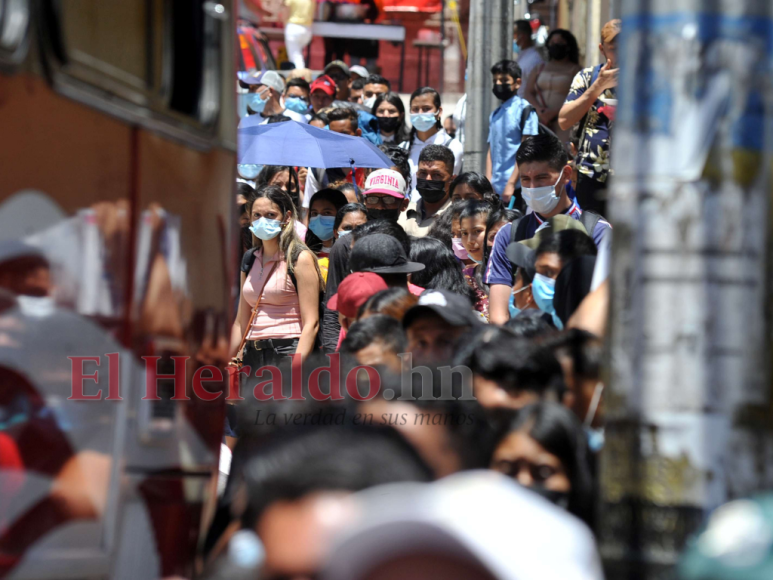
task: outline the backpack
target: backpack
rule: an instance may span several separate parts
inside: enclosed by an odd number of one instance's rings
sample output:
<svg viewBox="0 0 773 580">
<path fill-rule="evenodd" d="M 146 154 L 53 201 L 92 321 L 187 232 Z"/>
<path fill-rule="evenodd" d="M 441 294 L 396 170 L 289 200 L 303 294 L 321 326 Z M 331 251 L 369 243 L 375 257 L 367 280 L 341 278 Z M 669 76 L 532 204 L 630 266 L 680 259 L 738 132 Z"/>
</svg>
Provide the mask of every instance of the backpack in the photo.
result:
<svg viewBox="0 0 773 580">
<path fill-rule="evenodd" d="M 315 338 L 314 347 L 315 350 L 322 350 L 321 324 L 324 311 L 324 288 L 320 287 L 319 312 L 319 321 L 320 327 Z M 256 258 L 254 252 L 256 248 L 249 248 L 243 256 L 241 264 L 241 271 L 247 275 L 251 270 Z M 298 284 L 294 272 L 288 272 L 291 280 L 297 292 Z"/>
<path fill-rule="evenodd" d="M 530 115 L 532 111 L 535 111 L 534 107 L 529 104 L 527 104 L 524 108 L 521 116 L 520 127 L 522 138 L 523 140 L 523 131 Z M 542 123 L 538 123 L 538 134 L 543 135 L 551 135 L 557 138 L 557 135 L 550 129 Z"/>
<path fill-rule="evenodd" d="M 605 219 L 601 215 L 589 210 L 583 210 L 579 220 L 585 229 L 588 235 L 592 238 L 596 226 L 600 220 Z M 522 217 L 512 222 L 512 225 L 510 235 L 510 243 L 512 243 L 526 239 L 526 227 L 527 223 Z"/>
</svg>

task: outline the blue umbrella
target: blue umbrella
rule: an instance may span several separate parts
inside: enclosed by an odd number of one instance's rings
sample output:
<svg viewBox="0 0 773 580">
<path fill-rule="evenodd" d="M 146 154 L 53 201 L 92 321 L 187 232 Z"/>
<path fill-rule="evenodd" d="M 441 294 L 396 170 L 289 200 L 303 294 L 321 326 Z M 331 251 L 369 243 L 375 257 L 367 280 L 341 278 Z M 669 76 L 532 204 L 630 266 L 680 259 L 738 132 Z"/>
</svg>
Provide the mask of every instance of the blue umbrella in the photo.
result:
<svg viewBox="0 0 773 580">
<path fill-rule="evenodd" d="M 365 168 L 390 168 L 394 163 L 374 145 L 363 138 L 341 134 L 295 121 L 258 125 L 261 121 L 256 114 L 254 120 L 248 116 L 240 124 L 238 131 L 239 164 L 298 166 L 317 168 L 342 168 L 351 166 Z"/>
</svg>

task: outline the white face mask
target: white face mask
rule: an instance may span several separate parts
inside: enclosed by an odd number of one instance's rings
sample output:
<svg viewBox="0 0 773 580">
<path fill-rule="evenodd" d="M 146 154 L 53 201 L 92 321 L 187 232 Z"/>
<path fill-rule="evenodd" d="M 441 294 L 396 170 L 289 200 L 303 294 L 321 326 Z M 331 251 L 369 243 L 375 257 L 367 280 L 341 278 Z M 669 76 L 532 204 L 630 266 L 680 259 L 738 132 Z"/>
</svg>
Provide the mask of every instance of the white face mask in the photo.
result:
<svg viewBox="0 0 773 580">
<path fill-rule="evenodd" d="M 40 297 L 24 295 L 20 295 L 16 297 L 19 306 L 22 312 L 30 317 L 41 318 L 52 315 L 55 311 L 55 303 L 52 297 Z"/>
<path fill-rule="evenodd" d="M 557 181 L 553 186 L 547 186 L 532 188 L 522 187 L 522 196 L 525 202 L 534 212 L 545 215 L 554 210 L 560 200 L 560 196 L 556 192 L 556 187 L 563 177 L 562 171 Z"/>
<path fill-rule="evenodd" d="M 372 109 L 375 103 L 377 97 L 378 96 L 374 95 L 369 98 L 363 100 L 362 103 L 365 106 L 369 109 Z"/>
</svg>

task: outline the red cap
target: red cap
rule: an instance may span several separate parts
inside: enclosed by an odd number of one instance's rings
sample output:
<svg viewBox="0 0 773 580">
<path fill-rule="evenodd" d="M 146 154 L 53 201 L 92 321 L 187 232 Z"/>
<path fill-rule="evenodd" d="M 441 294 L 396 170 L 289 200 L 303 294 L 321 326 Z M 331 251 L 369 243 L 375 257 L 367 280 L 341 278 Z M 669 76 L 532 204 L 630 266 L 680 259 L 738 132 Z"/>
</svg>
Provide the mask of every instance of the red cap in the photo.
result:
<svg viewBox="0 0 773 580">
<path fill-rule="evenodd" d="M 328 302 L 327 308 L 331 310 L 336 310 L 348 318 L 356 318 L 359 308 L 372 296 L 378 292 L 387 289 L 388 287 L 382 278 L 377 274 L 370 272 L 358 272 L 349 275 L 339 284 L 337 293 L 332 296 Z"/>
<path fill-rule="evenodd" d="M 329 96 L 333 96 L 336 94 L 337 88 L 335 83 L 332 78 L 326 75 L 322 75 L 313 82 L 310 87 L 310 92 L 314 92 L 316 90 L 321 90 Z"/>
</svg>

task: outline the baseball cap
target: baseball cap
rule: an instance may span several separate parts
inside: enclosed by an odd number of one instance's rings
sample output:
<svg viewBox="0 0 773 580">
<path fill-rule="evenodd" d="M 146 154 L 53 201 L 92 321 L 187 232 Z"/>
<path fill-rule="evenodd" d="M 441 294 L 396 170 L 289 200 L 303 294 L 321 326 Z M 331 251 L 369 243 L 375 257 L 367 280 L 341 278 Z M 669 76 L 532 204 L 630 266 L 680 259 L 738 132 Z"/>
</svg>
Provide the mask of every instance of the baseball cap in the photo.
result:
<svg viewBox="0 0 773 580">
<path fill-rule="evenodd" d="M 327 308 L 331 310 L 337 311 L 349 318 L 355 318 L 361 306 L 372 296 L 378 292 L 387 289 L 387 285 L 379 275 L 371 272 L 357 272 L 347 276 L 339 285 L 336 293 L 330 299 L 327 304 Z"/>
<path fill-rule="evenodd" d="M 554 233 L 565 230 L 572 229 L 578 230 L 586 234 L 589 234 L 580 221 L 568 215 L 563 214 L 559 214 L 545 221 L 538 229 L 532 238 L 518 242 L 534 250 L 536 250 L 545 235 L 549 233 Z"/>
<path fill-rule="evenodd" d="M 316 90 L 320 90 L 324 92 L 329 96 L 333 97 L 336 93 L 337 88 L 335 83 L 330 77 L 326 75 L 322 75 L 313 82 L 310 87 L 310 92 L 312 93 Z"/>
<path fill-rule="evenodd" d="M 621 29 L 621 19 L 613 19 L 608 22 L 602 27 L 601 32 L 601 41 L 608 44 L 612 42 L 619 33 Z"/>
<path fill-rule="evenodd" d="M 506 250 L 506 254 L 509 260 L 516 266 L 530 272 L 532 275 L 528 278 L 532 278 L 534 273 L 535 251 L 523 243 L 515 242 L 509 245 Z"/>
<path fill-rule="evenodd" d="M 721 506 L 714 511 L 702 533 L 688 546 L 678 567 L 678 577 L 682 580 L 767 580 L 773 577 L 773 495 L 767 494 L 747 499 L 735 500 Z"/>
<path fill-rule="evenodd" d="M 349 68 L 351 74 L 356 74 L 364 79 L 368 77 L 370 73 L 368 71 L 364 66 L 356 65 Z"/>
<path fill-rule="evenodd" d="M 405 198 L 406 182 L 402 175 L 397 171 L 390 169 L 379 169 L 369 174 L 366 180 L 363 191 L 363 195 L 367 195 L 373 193 L 382 193 L 394 197 Z"/>
<path fill-rule="evenodd" d="M 248 85 L 264 85 L 280 93 L 284 91 L 285 83 L 281 75 L 275 71 L 269 70 L 261 72 L 256 71 L 248 72 L 244 72 L 244 71 L 237 73 L 239 80 Z"/>
<path fill-rule="evenodd" d="M 324 69 L 323 74 L 327 75 L 329 71 L 334 68 L 339 68 L 347 77 L 350 76 L 350 69 L 346 63 L 340 60 L 334 60 L 327 64 Z"/>
<path fill-rule="evenodd" d="M 482 323 L 479 317 L 473 312 L 471 303 L 465 297 L 449 291 L 440 289 L 441 290 L 427 290 L 421 294 L 416 305 L 407 310 L 403 319 L 403 327 L 408 328 L 412 322 L 423 313 L 430 312 L 439 316 L 449 324 L 453 326 L 475 326 Z"/>
<path fill-rule="evenodd" d="M 404 273 L 411 273 L 424 270 L 424 264 L 409 261 L 403 247 L 398 240 L 388 234 L 371 234 L 355 242 L 350 254 L 349 267 L 352 272 L 373 272 L 379 274 Z"/>
<path fill-rule="evenodd" d="M 398 483 L 378 486 L 350 496 L 357 518 L 335 541 L 322 576 L 323 580 L 361 580 L 380 565 L 409 554 L 426 553 L 448 555 L 484 568 L 494 577 L 503 580 L 543 580 L 547 578 L 566 580 L 602 580 L 603 572 L 593 536 L 589 529 L 575 517 L 502 474 L 479 470 L 454 474 L 432 483 Z"/>
</svg>

